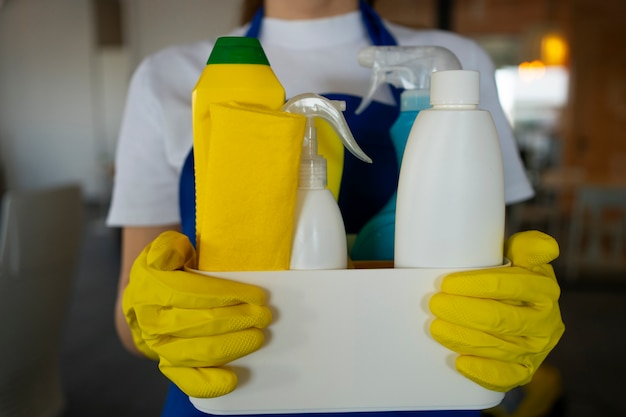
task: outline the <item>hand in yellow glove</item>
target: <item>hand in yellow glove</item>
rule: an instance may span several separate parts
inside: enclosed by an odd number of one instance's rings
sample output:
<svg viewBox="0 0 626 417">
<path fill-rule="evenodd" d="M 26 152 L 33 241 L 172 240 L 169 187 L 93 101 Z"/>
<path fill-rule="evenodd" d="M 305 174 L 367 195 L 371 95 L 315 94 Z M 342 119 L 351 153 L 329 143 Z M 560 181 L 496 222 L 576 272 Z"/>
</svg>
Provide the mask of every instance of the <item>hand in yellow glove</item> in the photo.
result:
<svg viewBox="0 0 626 417">
<path fill-rule="evenodd" d="M 271 312 L 264 306 L 265 298 L 264 291 L 255 286 L 183 271 L 185 265 L 194 266 L 196 252 L 187 237 L 177 232 L 164 232 L 144 249 L 133 265 L 128 286 L 125 290 L 122 303 L 124 314 L 132 332 L 135 344 L 142 353 L 151 358 L 159 361 L 159 369 L 186 394 L 195 397 L 211 398 L 226 394 L 234 390 L 237 384 L 237 377 L 233 371 L 222 365 L 253 352 L 261 347 L 264 341 L 263 329 L 271 322 Z"/>
<path fill-rule="evenodd" d="M 513 263 L 510 267 L 466 271 L 450 274 L 443 279 L 440 293 L 435 294 L 430 301 L 430 310 L 436 317 L 431 326 L 431 334 L 439 343 L 460 354 L 456 361 L 456 369 L 468 378 L 489 389 L 503 392 L 528 382 L 541 363 L 558 342 L 564 331 L 558 302 L 560 290 L 550 262 L 558 257 L 559 249 L 555 239 L 536 230 L 514 234 L 507 242 L 504 255 Z"/>
</svg>

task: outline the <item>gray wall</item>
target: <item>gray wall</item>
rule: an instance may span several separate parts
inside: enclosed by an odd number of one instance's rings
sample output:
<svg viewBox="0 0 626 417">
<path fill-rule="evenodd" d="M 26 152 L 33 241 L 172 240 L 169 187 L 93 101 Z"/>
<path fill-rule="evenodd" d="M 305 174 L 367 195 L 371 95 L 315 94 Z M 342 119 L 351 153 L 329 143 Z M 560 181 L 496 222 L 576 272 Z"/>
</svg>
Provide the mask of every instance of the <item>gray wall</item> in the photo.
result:
<svg viewBox="0 0 626 417">
<path fill-rule="evenodd" d="M 96 45 L 93 3 L 87 0 L 5 0 L 0 7 L 0 159 L 7 187 L 17 189 L 28 189 L 75 181 L 82 184 L 87 198 L 104 203 L 108 200 L 111 184 L 110 173 L 128 81 L 137 63 L 145 56 L 166 46 L 220 35 L 237 25 L 240 0 L 121 0 L 125 35 L 122 46 L 100 47 Z"/>
</svg>

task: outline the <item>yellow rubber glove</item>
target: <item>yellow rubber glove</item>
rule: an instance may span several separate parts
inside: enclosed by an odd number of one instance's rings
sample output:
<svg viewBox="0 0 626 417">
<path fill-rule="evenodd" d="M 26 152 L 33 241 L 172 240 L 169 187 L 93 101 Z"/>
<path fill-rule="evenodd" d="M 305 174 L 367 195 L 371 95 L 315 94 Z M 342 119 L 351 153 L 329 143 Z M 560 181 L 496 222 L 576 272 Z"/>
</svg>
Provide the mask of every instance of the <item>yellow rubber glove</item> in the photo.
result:
<svg viewBox="0 0 626 417">
<path fill-rule="evenodd" d="M 187 237 L 179 233 L 171 231 L 162 234 L 144 249 L 133 265 L 129 283 L 123 295 L 122 306 L 136 345 L 140 351 L 150 358 L 158 360 L 160 370 L 186 394 L 193 397 L 208 398 L 224 395 L 234 390 L 237 384 L 236 373 L 222 365 L 260 349 L 265 339 L 262 330 L 271 322 L 271 314 L 265 304 L 265 295 L 262 289 L 246 284 L 183 271 L 184 265 L 195 266 L 195 251 Z"/>
<path fill-rule="evenodd" d="M 443 279 L 440 291 L 430 299 L 430 310 L 436 317 L 431 326 L 431 334 L 438 342 L 459 354 L 455 366 L 459 372 L 482 386 L 492 390 L 505 392 L 517 386 L 528 383 L 541 363 L 555 346 L 564 332 L 558 301 L 561 292 L 550 263 L 558 257 L 559 251 L 558 245 L 552 237 L 537 231 L 516 233 L 506 242 L 505 255 L 513 265 L 509 267 L 466 271 L 450 274 Z"/>
</svg>

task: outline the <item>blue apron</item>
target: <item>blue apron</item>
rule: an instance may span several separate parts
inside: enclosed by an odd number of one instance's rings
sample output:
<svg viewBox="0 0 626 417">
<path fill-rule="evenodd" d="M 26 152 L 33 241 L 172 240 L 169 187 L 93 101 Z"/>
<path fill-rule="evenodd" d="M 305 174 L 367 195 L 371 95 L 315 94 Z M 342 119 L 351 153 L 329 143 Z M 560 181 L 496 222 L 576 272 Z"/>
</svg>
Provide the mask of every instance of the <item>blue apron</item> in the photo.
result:
<svg viewBox="0 0 626 417">
<path fill-rule="evenodd" d="M 365 223 L 385 205 L 397 187 L 398 174 L 397 157 L 389 135 L 389 129 L 400 113 L 398 107 L 373 101 L 364 112 L 357 116 L 354 111 L 360 103 L 362 97 L 333 93 L 322 93 L 329 99 L 346 101 L 346 110 L 344 115 L 359 146 L 377 163 L 371 164 L 364 164 L 348 152 L 344 152 L 344 167 L 338 202 L 348 233 L 357 233 Z M 182 230 L 195 245 L 195 193 L 193 159 L 191 151 L 183 166 L 180 185 L 180 202 Z M 385 27 L 379 15 L 362 0 L 360 4 L 362 19 L 373 45 L 397 45 L 396 41 Z M 194 408 L 186 395 L 172 383 L 163 410 L 162 417 L 196 417 L 208 416 Z M 384 412 L 350 413 L 350 416 L 397 417 L 442 417 L 447 416 L 464 417 L 477 416 L 481 413 L 474 411 L 440 411 L 424 412 L 404 411 L 402 412 Z M 254 16 L 246 36 L 251 37 L 258 37 L 262 27 L 263 9 Z M 334 417 L 343 416 L 347 413 L 314 413 L 303 415 L 314 417 Z M 398 105 L 400 90 L 391 87 Z M 275 417 L 304 416 L 301 414 L 280 414 Z"/>
</svg>

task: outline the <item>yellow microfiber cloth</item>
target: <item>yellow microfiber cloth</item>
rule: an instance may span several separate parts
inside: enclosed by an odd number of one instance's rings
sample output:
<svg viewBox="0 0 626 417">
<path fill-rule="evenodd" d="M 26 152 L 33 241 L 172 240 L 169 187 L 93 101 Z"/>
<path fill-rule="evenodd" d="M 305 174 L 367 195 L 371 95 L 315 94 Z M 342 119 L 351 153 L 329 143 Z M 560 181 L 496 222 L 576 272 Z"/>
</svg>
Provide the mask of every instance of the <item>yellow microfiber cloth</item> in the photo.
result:
<svg viewBox="0 0 626 417">
<path fill-rule="evenodd" d="M 196 164 L 202 164 L 205 177 L 196 183 L 203 188 L 196 190 L 198 216 L 203 220 L 197 224 L 198 269 L 208 271 L 282 270 L 289 269 L 299 166 L 306 120 L 304 116 L 236 103 L 221 103 L 209 105 L 212 122 L 210 127 L 208 152 L 199 154 Z"/>
</svg>

